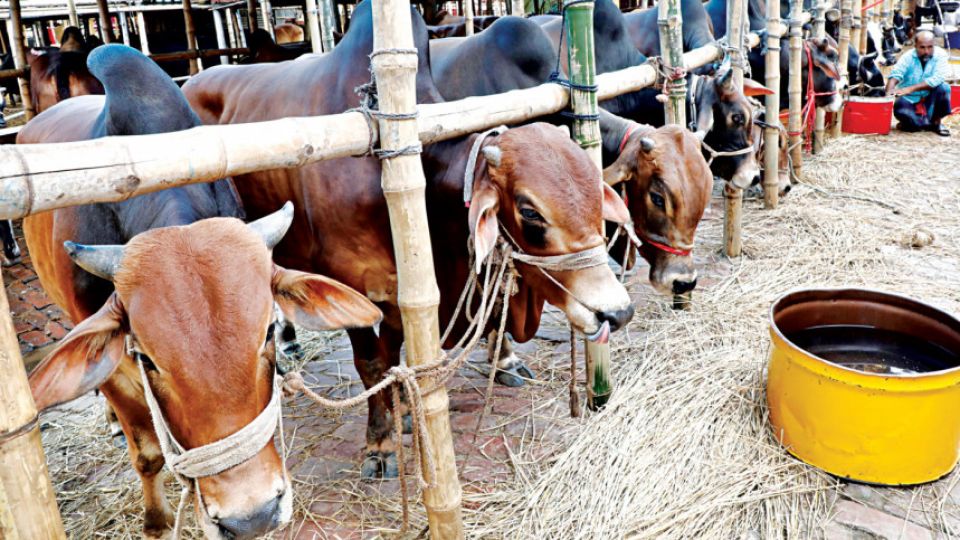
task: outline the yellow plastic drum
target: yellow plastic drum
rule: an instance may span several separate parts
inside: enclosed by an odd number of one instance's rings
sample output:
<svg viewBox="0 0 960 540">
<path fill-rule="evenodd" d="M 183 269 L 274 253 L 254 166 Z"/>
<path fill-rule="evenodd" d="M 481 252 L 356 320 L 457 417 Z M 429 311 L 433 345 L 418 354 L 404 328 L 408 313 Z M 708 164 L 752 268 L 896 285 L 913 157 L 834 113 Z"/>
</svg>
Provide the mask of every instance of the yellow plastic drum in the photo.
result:
<svg viewBox="0 0 960 540">
<path fill-rule="evenodd" d="M 839 289 L 831 290 L 804 290 L 787 294 L 775 302 L 770 313 L 770 331 L 773 343 L 767 387 L 767 397 L 774 434 L 789 452 L 805 462 L 842 478 L 883 485 L 907 485 L 933 481 L 952 471 L 960 451 L 960 321 L 936 308 L 901 296 L 867 290 Z"/>
</svg>

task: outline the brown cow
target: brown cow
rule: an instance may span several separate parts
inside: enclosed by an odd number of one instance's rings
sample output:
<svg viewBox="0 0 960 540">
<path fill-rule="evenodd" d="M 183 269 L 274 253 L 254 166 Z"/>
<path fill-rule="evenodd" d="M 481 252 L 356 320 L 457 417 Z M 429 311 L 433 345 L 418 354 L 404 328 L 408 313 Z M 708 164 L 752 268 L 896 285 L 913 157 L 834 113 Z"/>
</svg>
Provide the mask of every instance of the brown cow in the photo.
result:
<svg viewBox="0 0 960 540">
<path fill-rule="evenodd" d="M 63 33 L 60 49 L 50 48 L 42 50 L 33 49 L 28 56 L 30 68 L 31 98 L 35 112 L 39 113 L 68 98 L 74 96 L 104 93 L 103 86 L 87 69 L 86 61 L 89 50 L 79 29 L 75 27 L 67 27 Z"/>
<path fill-rule="evenodd" d="M 144 397 L 145 383 L 151 387 L 174 439 L 188 450 L 231 436 L 261 414 L 274 396 L 275 358 L 270 336 L 276 303 L 296 323 L 319 329 L 373 325 L 381 314 L 368 300 L 343 285 L 323 277 L 284 269 L 271 262 L 270 251 L 289 226 L 293 212 L 289 207 L 248 227 L 230 216 L 241 213 L 229 179 L 155 192 L 121 202 L 65 208 L 25 218 L 24 234 L 43 288 L 74 322 L 80 323 L 30 375 L 31 388 L 39 409 L 63 403 L 99 387 L 116 412 L 127 439 L 131 461 L 142 481 L 145 507 L 144 534 L 151 539 L 164 537 L 174 518 L 159 475 L 166 462 Z M 104 81 L 108 96 L 85 96 L 68 100 L 35 117 L 19 134 L 19 143 L 65 142 L 106 136 L 166 132 L 192 127 L 198 122 L 177 87 L 161 69 L 137 51 L 121 45 L 106 45 L 91 54 L 91 70 Z M 196 503 L 206 537 L 217 539 L 247 538 L 270 530 L 291 516 L 291 490 L 283 463 L 270 441 L 234 466 L 199 479 Z"/>
<path fill-rule="evenodd" d="M 300 42 L 304 41 L 304 29 L 300 26 L 291 21 L 287 21 L 274 27 L 275 42 L 279 45 L 283 44 Z"/>
<path fill-rule="evenodd" d="M 531 124 L 485 139 L 470 178 L 473 194 L 466 209 L 463 202 L 466 163 L 477 135 L 427 146 L 422 155 L 427 180 L 426 197 L 436 273 L 440 278 L 440 324 L 451 319 L 459 295 L 470 272 L 468 241 L 480 259 L 489 254 L 500 229 L 507 231 L 519 250 L 540 256 L 567 254 L 604 245 L 602 217 L 624 222 L 629 219 L 625 206 L 611 189 L 599 182 L 599 171 L 565 131 L 545 124 Z M 332 276 L 365 293 L 384 309 L 385 317 L 378 335 L 372 330 L 349 331 L 358 371 L 367 388 L 381 379 L 387 368 L 398 363 L 403 334 L 397 303 L 397 270 L 393 255 L 386 203 L 380 185 L 381 161 L 366 157 L 341 159 L 238 177 L 236 185 L 251 214 L 260 215 L 281 200 L 293 199 L 298 210 L 289 239 L 279 245 L 275 256 L 284 265 Z M 369 60 L 373 39 L 370 2 L 359 3 L 344 40 L 328 55 L 280 64 L 209 69 L 186 84 L 183 90 L 205 123 L 243 123 L 270 119 L 338 113 L 357 105 L 354 88 L 369 80 Z M 517 261 L 521 281 L 509 303 L 509 330 L 520 342 L 530 340 L 538 328 L 544 301 L 562 308 L 575 329 L 601 339 L 631 319 L 630 299 L 606 264 L 570 271 L 548 271 Z M 388 397 L 382 393 L 370 399 L 364 477 L 396 475 L 396 458 L 387 415 Z M 418 58 L 417 103 L 441 101 L 431 78 L 425 24 L 412 9 Z M 466 322 L 461 318 L 448 347 L 463 330 Z"/>
</svg>

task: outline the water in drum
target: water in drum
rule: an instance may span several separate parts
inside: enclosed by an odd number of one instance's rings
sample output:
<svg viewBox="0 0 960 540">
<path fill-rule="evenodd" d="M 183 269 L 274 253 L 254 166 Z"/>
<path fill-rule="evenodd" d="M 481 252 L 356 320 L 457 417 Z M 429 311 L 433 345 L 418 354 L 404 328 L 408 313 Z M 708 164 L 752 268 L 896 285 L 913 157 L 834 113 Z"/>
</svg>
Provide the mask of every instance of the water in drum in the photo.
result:
<svg viewBox="0 0 960 540">
<path fill-rule="evenodd" d="M 939 345 L 911 335 L 893 331 L 881 330 L 871 326 L 847 325 L 830 325 L 809 328 L 786 335 L 787 339 L 810 353 L 836 364 L 863 372 L 899 375 L 936 371 L 960 366 L 960 355 Z"/>
</svg>

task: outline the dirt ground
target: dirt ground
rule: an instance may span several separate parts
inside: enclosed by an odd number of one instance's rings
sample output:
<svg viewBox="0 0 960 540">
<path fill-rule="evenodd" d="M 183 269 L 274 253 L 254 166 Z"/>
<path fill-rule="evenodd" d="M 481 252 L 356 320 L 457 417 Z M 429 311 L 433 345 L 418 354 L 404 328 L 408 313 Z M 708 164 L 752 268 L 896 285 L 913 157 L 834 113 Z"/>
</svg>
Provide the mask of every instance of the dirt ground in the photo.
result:
<svg viewBox="0 0 960 540">
<path fill-rule="evenodd" d="M 592 430 L 595 415 L 588 413 L 577 419 L 570 418 L 567 397 L 569 350 L 567 324 L 556 310 L 547 311 L 538 338 L 516 349 L 537 375 L 537 380 L 519 389 L 495 387 L 492 410 L 476 432 L 477 417 L 484 404 L 483 351 L 478 351 L 449 387 L 457 463 L 464 494 L 464 518 L 473 525 L 490 519 L 487 499 L 499 490 L 533 483 L 575 439 Z M 365 430 L 365 407 L 341 413 L 318 409 L 301 397 L 285 404 L 284 430 L 289 451 L 287 461 L 296 492 L 293 522 L 271 536 L 285 539 L 397 537 L 400 517 L 397 480 L 363 482 L 358 478 Z M 91 394 L 42 416 L 43 440 L 67 533 L 74 538 L 137 538 L 142 524 L 140 486 L 119 440 L 110 437 L 102 412 L 101 397 Z M 918 490 L 871 487 L 826 480 L 832 507 L 828 518 L 818 525 L 817 537 L 850 539 L 950 537 L 960 531 L 960 490 L 957 475 L 951 475 L 928 488 L 947 492 L 935 523 L 916 510 Z M 22 264 L 2 271 L 24 354 L 61 338 L 71 326 L 43 294 L 27 256 Z M 303 370 L 308 383 L 335 397 L 354 395 L 362 389 L 344 333 L 303 334 L 310 357 Z M 708 291 L 736 284 L 743 261 L 731 261 L 717 252 L 723 201 L 715 196 L 706 216 L 696 254 L 702 275 L 698 289 Z M 658 319 L 676 332 L 684 332 L 683 321 L 674 317 L 668 299 L 657 296 L 646 281 L 643 269 L 629 280 L 629 290 L 641 308 L 631 326 L 613 338 L 615 349 L 657 338 L 644 328 L 643 320 Z M 951 121 L 955 134 L 952 142 L 938 141 L 933 134 L 897 134 L 875 139 L 892 148 L 937 144 L 938 159 L 960 165 L 960 161 L 942 153 L 960 151 L 960 122 Z M 950 268 L 943 306 L 960 307 L 959 260 L 938 261 L 941 268 Z M 894 159 L 884 166 L 886 173 L 911 178 L 911 162 Z M 758 200 L 746 200 L 744 222 L 767 219 Z M 415 537 L 425 532 L 425 520 L 416 505 L 412 529 L 402 536 Z M 945 182 L 960 183 L 960 176 L 954 168 L 940 186 L 948 196 L 957 190 Z M 869 194 L 872 178 L 867 174 L 856 180 L 858 190 Z M 780 203 L 787 207 L 805 192 L 802 185 Z M 168 495 L 173 503 L 179 491 L 171 480 Z M 497 537 L 481 526 L 473 536 Z M 744 529 L 742 538 L 761 538 L 758 532 Z M 748 239 L 745 259 L 756 256 Z M 814 158 L 807 167 L 831 166 Z M 889 198 L 909 197 L 909 187 L 902 194 L 885 194 Z M 847 204 L 836 199 L 823 204 Z M 960 201 L 951 204 L 960 212 Z"/>
</svg>

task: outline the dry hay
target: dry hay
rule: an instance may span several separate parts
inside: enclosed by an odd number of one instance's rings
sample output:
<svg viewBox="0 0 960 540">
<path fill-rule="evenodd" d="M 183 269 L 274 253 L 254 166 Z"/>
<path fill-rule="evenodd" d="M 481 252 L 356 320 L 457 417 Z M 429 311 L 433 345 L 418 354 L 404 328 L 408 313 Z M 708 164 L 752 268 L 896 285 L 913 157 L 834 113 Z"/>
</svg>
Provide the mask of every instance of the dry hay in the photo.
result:
<svg viewBox="0 0 960 540">
<path fill-rule="evenodd" d="M 578 538 L 611 537 L 806 538 L 819 536 L 839 493 L 850 495 L 840 483 L 788 456 L 769 435 L 763 394 L 768 347 L 766 315 L 776 296 L 794 288 L 859 285 L 901 292 L 960 314 L 960 173 L 953 155 L 957 143 L 924 133 L 889 137 L 847 137 L 831 141 L 824 153 L 806 162 L 805 179 L 774 211 L 762 210 L 757 199 L 745 202 L 743 258 L 731 262 L 720 256 L 722 223 L 716 214 L 702 224 L 697 250 L 706 274 L 689 311 L 676 311 L 635 277 L 631 289 L 638 302 L 637 317 L 613 342 L 617 389 L 606 411 L 574 421 L 566 414 L 566 353 L 547 341 L 528 356 L 540 380 L 530 386 L 546 396 L 515 416 L 522 435 L 520 444 L 508 448 L 508 476 L 464 483 L 464 514 L 469 538 Z M 62 413 L 44 416 L 44 442 L 66 527 L 74 538 L 138 538 L 141 524 L 140 485 L 123 450 L 112 446 L 93 398 L 85 398 Z M 360 482 L 359 455 L 336 474 L 296 474 L 295 523 L 275 536 L 289 539 L 311 524 L 324 529 L 319 538 L 346 536 L 360 528 L 366 536 L 395 536 L 400 516 L 396 482 Z M 888 490 L 886 494 L 908 493 L 910 520 L 948 535 L 960 535 L 960 509 L 946 496 L 960 476 L 912 490 Z M 319 410 L 300 399 L 284 405 L 292 458 L 311 456 L 345 413 Z M 310 358 L 339 370 L 337 361 L 321 360 L 338 348 L 329 335 L 311 334 L 302 339 Z M 427 526 L 421 506 L 413 506 L 411 538 Z M 344 395 L 360 390 L 345 377 L 330 395 Z M 360 451 L 363 430 L 343 440 Z M 306 422 L 312 429 L 288 429 L 296 421 Z M 176 486 L 169 484 L 168 498 L 175 501 Z M 457 454 L 462 475 L 466 456 Z"/>
</svg>

